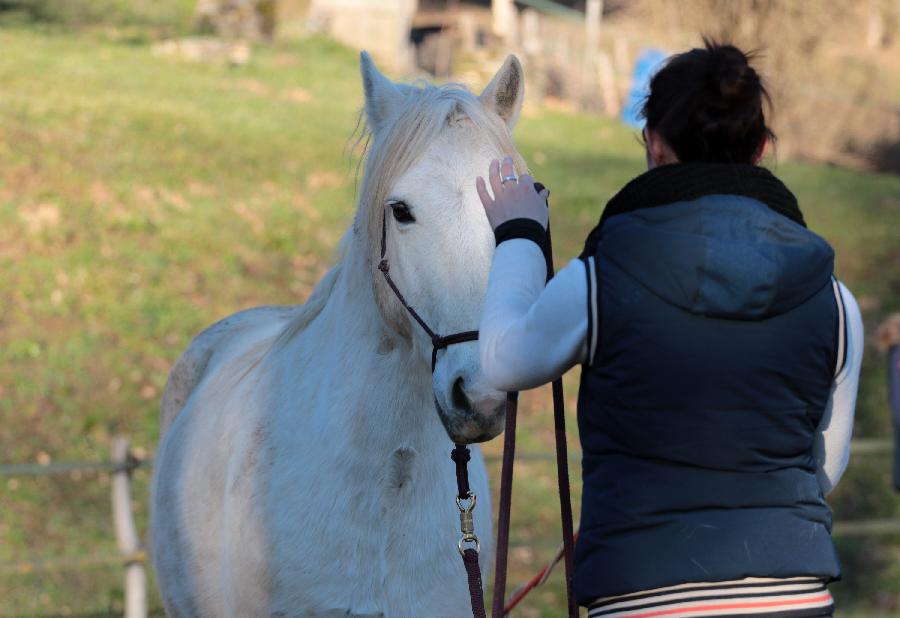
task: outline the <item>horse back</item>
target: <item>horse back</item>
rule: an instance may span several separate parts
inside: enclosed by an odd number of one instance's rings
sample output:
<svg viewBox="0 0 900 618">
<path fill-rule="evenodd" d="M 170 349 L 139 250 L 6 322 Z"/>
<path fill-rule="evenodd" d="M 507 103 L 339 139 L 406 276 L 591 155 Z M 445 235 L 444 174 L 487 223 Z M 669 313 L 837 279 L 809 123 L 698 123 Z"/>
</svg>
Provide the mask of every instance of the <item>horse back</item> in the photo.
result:
<svg viewBox="0 0 900 618">
<path fill-rule="evenodd" d="M 297 307 L 285 306 L 263 306 L 245 310 L 229 316 L 206 328 L 193 339 L 186 350 L 182 353 L 170 371 L 163 393 L 161 403 L 161 416 L 160 439 L 164 436 L 196 387 L 219 361 L 232 357 L 240 343 L 252 338 L 253 330 L 268 334 L 273 324 L 280 325 L 286 324 L 295 311 Z"/>
</svg>

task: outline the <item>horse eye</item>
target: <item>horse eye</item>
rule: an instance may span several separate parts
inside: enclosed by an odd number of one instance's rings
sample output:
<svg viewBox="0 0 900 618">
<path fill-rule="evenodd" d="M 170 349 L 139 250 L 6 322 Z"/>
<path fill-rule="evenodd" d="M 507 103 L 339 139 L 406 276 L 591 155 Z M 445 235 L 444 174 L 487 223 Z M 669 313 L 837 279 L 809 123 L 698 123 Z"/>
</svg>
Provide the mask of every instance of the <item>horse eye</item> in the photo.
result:
<svg viewBox="0 0 900 618">
<path fill-rule="evenodd" d="M 397 222 L 406 224 L 415 222 L 415 218 L 412 214 L 409 207 L 405 202 L 399 201 L 388 203 L 392 210 L 392 214 Z"/>
</svg>

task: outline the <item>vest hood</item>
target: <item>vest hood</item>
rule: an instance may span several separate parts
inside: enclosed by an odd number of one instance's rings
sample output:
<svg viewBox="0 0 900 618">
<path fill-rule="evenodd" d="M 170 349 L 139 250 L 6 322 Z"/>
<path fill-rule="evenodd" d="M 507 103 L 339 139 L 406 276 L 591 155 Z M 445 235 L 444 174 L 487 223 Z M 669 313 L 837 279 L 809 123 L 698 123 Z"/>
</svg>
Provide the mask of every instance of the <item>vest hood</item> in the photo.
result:
<svg viewBox="0 0 900 618">
<path fill-rule="evenodd" d="M 827 284 L 833 272 L 834 253 L 826 241 L 804 227 L 751 198 L 733 195 L 708 195 L 690 201 L 673 203 L 660 208 L 641 209 L 609 218 L 602 233 L 602 251 L 633 277 L 666 301 L 692 313 L 717 318 L 762 319 L 786 312 L 801 304 Z"/>
<path fill-rule="evenodd" d="M 593 255 L 599 250 L 647 288 L 670 303 L 695 314 L 719 318 L 762 319 L 788 311 L 812 296 L 828 282 L 833 272 L 833 251 L 826 241 L 807 229 L 795 196 L 767 169 L 753 165 L 709 163 L 682 163 L 655 168 L 630 181 L 607 205 L 596 228 L 589 235 L 582 256 Z"/>
</svg>

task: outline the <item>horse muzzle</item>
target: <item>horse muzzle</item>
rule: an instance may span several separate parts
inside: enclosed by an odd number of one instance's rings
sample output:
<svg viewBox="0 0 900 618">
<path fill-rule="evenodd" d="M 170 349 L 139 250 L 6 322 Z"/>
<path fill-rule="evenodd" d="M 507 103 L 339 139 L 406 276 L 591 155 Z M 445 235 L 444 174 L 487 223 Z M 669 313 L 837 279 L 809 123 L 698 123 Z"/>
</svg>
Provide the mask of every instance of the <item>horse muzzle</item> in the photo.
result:
<svg viewBox="0 0 900 618">
<path fill-rule="evenodd" d="M 503 430 L 505 418 L 505 394 L 497 392 L 479 392 L 467 389 L 464 378 L 456 378 L 447 394 L 435 392 L 435 406 L 439 416 L 451 440 L 459 444 L 467 444 L 487 441 L 495 437 Z"/>
</svg>

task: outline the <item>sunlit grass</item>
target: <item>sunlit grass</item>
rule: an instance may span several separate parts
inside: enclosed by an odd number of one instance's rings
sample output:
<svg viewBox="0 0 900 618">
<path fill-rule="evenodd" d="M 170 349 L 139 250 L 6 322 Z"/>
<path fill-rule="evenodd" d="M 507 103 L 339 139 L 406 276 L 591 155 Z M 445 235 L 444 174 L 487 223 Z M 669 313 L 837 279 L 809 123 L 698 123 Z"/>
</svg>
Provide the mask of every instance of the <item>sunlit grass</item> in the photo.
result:
<svg viewBox="0 0 900 618">
<path fill-rule="evenodd" d="M 34 462 L 41 452 L 53 460 L 106 458 L 110 435 L 125 431 L 135 445 L 152 454 L 157 438 L 157 405 L 170 365 L 198 329 L 230 313 L 254 305 L 302 302 L 325 268 L 354 210 L 354 164 L 346 149 L 362 98 L 355 53 L 318 38 L 259 49 L 249 67 L 196 64 L 154 56 L 150 47 L 23 29 L 0 32 L 0 461 Z M 797 193 L 810 225 L 838 249 L 838 273 L 860 297 L 870 331 L 882 315 L 900 307 L 900 179 L 780 161 L 776 170 Z M 631 132 L 608 120 L 540 110 L 522 119 L 516 138 L 536 177 L 551 187 L 555 250 L 560 264 L 575 256 L 606 200 L 643 168 L 643 156 Z M 108 512 L 108 478 L 0 481 L 0 563 L 41 556 L 114 552 Z M 121 607 L 121 584 L 115 568 L 66 575 L 0 579 L 1 615 L 54 615 L 66 607 L 76 614 Z M 516 467 L 511 588 L 535 571 L 552 554 L 559 539 L 553 463 L 523 461 Z M 900 597 L 895 545 L 877 541 L 841 544 L 849 580 L 833 589 L 847 605 L 891 607 Z M 838 518 L 900 516 L 900 501 L 888 492 L 886 459 L 855 461 L 833 500 Z M 869 351 L 859 405 L 858 435 L 881 436 L 889 427 L 880 360 Z M 553 452 L 549 392 L 525 395 L 519 434 L 521 451 Z M 519 616 L 562 616 L 563 606 L 558 575 L 526 603 Z M 568 380 L 570 447 L 578 449 L 573 406 L 577 374 Z M 135 492 L 141 526 L 146 525 L 146 472 L 140 472 Z M 497 455 L 501 444 L 492 442 L 485 450 Z M 858 616 L 886 615 L 864 609 Z M 579 489 L 575 467 L 576 515 Z"/>
</svg>

